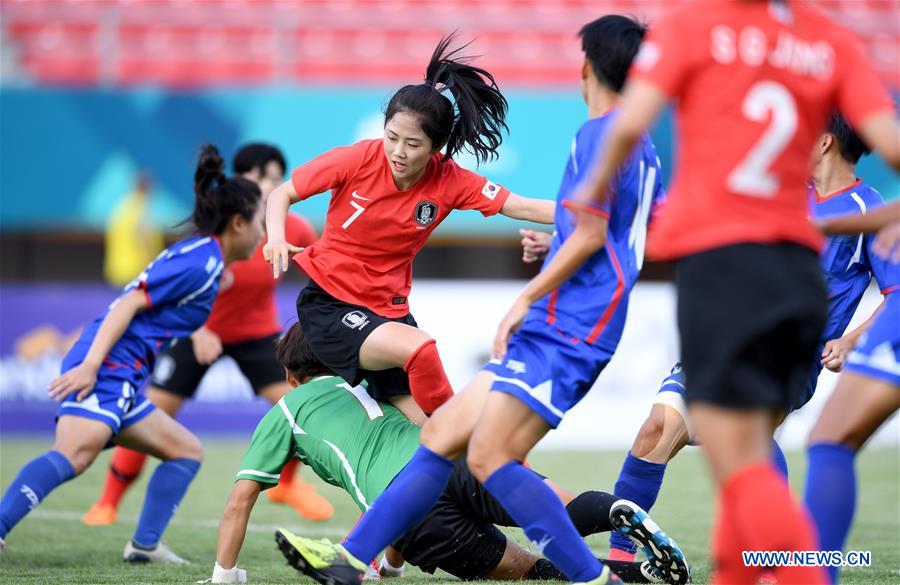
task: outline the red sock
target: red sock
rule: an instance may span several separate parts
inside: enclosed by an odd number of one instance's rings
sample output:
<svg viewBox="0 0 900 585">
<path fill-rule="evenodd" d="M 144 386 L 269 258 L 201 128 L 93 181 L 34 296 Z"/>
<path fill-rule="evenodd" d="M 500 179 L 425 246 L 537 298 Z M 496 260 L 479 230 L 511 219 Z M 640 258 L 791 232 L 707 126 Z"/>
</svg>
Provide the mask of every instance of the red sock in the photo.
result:
<svg viewBox="0 0 900 585">
<path fill-rule="evenodd" d="M 147 455 L 121 447 L 115 447 L 103 491 L 97 504 L 107 504 L 117 508 L 122 497 L 133 482 L 137 479 L 144 465 Z"/>
<path fill-rule="evenodd" d="M 411 393 L 413 398 L 427 416 L 453 396 L 453 392 L 442 365 L 436 346 L 435 340 L 429 340 L 417 349 L 407 360 L 402 369 L 408 374 Z"/>
<path fill-rule="evenodd" d="M 712 530 L 712 541 L 714 568 L 714 576 L 710 581 L 715 584 L 728 585 L 735 583 L 755 583 L 757 569 L 745 566 L 741 554 L 743 548 L 734 515 L 734 507 L 725 503 L 723 495 L 720 491 L 718 509 Z"/>
<path fill-rule="evenodd" d="M 809 519 L 794 500 L 787 484 L 771 464 L 767 462 L 749 466 L 735 473 L 722 484 L 722 504 L 729 509 L 742 550 L 759 551 L 801 551 L 816 550 L 816 539 Z M 790 567 L 776 567 L 771 571 L 781 584 L 828 584 L 828 578 L 822 567 Z M 759 569 L 752 572 L 753 579 L 759 578 Z"/>
<path fill-rule="evenodd" d="M 300 461 L 296 458 L 292 457 L 284 466 L 281 473 L 278 485 L 282 487 L 288 487 L 292 485 Z"/>
</svg>

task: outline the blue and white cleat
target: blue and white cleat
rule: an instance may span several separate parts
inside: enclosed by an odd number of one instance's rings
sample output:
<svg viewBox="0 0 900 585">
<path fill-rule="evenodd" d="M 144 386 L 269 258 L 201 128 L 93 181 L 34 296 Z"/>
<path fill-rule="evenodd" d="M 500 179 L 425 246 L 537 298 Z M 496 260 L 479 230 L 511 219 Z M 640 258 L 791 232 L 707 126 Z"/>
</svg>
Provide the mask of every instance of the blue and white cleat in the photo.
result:
<svg viewBox="0 0 900 585">
<path fill-rule="evenodd" d="M 674 540 L 669 537 L 649 516 L 645 511 L 636 504 L 628 500 L 623 499 L 615 502 L 610 509 L 610 520 L 614 527 L 633 541 L 644 551 L 652 567 L 664 581 L 672 585 L 684 585 L 691 581 L 690 570 L 684 555 Z"/>
</svg>

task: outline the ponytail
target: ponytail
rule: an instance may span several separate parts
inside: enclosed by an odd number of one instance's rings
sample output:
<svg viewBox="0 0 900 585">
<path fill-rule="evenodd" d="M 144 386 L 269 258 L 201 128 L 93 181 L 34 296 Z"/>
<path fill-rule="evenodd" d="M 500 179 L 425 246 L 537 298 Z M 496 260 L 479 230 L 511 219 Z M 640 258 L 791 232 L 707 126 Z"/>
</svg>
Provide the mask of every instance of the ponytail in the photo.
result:
<svg viewBox="0 0 900 585">
<path fill-rule="evenodd" d="M 237 214 L 248 220 L 252 219 L 261 195 L 258 186 L 253 182 L 241 177 L 227 178 L 224 173 L 225 162 L 214 145 L 209 144 L 202 146 L 194 178 L 195 205 L 191 220 L 200 233 L 207 235 L 219 235 L 225 230 L 232 216 Z"/>
<path fill-rule="evenodd" d="M 448 52 L 449 45 L 455 38 L 454 34 L 441 39 L 430 59 L 423 84 L 404 86 L 393 95 L 385 111 L 385 124 L 398 112 L 406 111 L 419 115 L 423 131 L 431 140 L 435 148 L 447 147 L 444 160 L 449 159 L 462 150 L 468 150 L 474 155 L 479 163 L 494 159 L 498 156 L 497 151 L 502 141 L 502 133 L 509 130 L 505 120 L 508 108 L 507 101 L 498 88 L 492 75 L 483 69 L 470 65 L 473 57 L 459 55 L 469 44 Z M 454 98 L 455 106 L 444 94 L 447 90 Z"/>
</svg>

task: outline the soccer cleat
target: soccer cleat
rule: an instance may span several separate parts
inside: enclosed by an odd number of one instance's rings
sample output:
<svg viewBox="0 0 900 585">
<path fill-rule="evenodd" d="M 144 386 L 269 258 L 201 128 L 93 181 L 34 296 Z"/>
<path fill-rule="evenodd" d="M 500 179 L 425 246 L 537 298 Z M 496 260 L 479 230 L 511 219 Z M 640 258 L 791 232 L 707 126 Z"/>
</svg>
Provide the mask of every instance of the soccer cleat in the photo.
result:
<svg viewBox="0 0 900 585">
<path fill-rule="evenodd" d="M 135 544 L 133 540 L 129 540 L 125 548 L 123 555 L 123 561 L 131 563 L 153 563 L 173 565 L 185 565 L 190 563 L 173 552 L 163 542 L 159 542 L 153 549 L 146 549 Z"/>
<path fill-rule="evenodd" d="M 614 527 L 630 538 L 645 552 L 652 567 L 665 582 L 674 585 L 683 585 L 691 581 L 690 570 L 683 554 L 673 539 L 667 536 L 642 508 L 630 501 L 622 499 L 615 502 L 610 509 L 610 520 Z"/>
<path fill-rule="evenodd" d="M 596 578 L 590 581 L 578 583 L 578 582 L 573 583 L 573 585 L 620 585 L 624 583 L 616 574 L 612 572 L 608 566 L 604 565 L 601 574 Z"/>
<path fill-rule="evenodd" d="M 278 529 L 275 533 L 275 538 L 278 548 L 291 566 L 296 570 L 314 579 L 324 585 L 360 585 L 367 568 L 366 564 L 356 559 L 341 546 L 332 543 L 326 539 L 316 540 L 300 537 L 285 529 Z"/>
<path fill-rule="evenodd" d="M 292 506 L 299 515 L 311 521 L 325 521 L 333 515 L 334 509 L 331 503 L 324 497 L 316 492 L 313 485 L 296 478 L 294 481 L 286 485 L 279 484 L 267 491 L 270 500 L 274 502 Z"/>
<path fill-rule="evenodd" d="M 95 503 L 82 518 L 82 522 L 87 525 L 94 526 L 110 525 L 115 523 L 117 519 L 117 511 L 115 507 L 109 504 Z"/>
<path fill-rule="evenodd" d="M 643 577 L 650 583 L 665 583 L 656 570 L 651 565 L 650 561 L 643 561 L 640 566 L 640 571 Z"/>
</svg>

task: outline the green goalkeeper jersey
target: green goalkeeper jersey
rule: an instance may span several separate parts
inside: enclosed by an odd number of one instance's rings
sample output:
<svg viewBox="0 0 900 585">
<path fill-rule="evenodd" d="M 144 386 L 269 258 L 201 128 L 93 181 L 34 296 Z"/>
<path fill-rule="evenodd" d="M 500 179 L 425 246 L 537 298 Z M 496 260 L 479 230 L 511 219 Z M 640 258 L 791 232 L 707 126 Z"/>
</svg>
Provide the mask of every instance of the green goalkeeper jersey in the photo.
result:
<svg viewBox="0 0 900 585">
<path fill-rule="evenodd" d="M 296 456 L 326 482 L 344 489 L 364 512 L 408 462 L 419 445 L 420 427 L 410 422 L 395 406 L 374 400 L 360 387 L 352 387 L 338 376 L 322 376 L 298 387 L 281 399 L 258 424 L 236 478 L 256 481 L 266 488 L 277 485 L 282 467 L 291 457 Z"/>
</svg>

